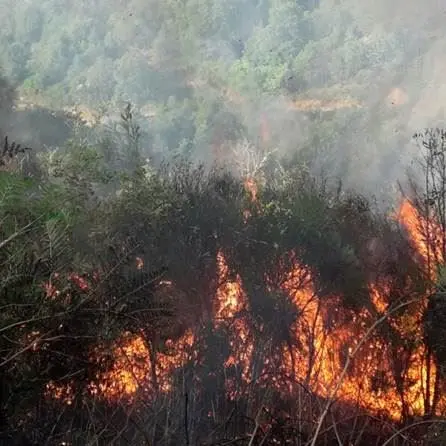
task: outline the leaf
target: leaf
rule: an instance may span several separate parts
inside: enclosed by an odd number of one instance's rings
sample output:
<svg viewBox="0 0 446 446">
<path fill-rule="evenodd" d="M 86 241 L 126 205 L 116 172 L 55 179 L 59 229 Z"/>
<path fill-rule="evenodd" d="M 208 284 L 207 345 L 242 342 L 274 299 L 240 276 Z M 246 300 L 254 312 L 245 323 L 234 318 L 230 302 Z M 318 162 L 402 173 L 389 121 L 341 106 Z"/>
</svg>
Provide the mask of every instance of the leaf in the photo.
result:
<svg viewBox="0 0 446 446">
<path fill-rule="evenodd" d="M 45 221 L 44 226 L 44 233 L 39 243 L 40 249 L 38 254 L 42 262 L 45 262 L 51 271 L 59 270 L 69 262 L 72 252 L 69 235 L 70 231 L 70 228 L 62 212 L 61 211 L 58 215 Z"/>
</svg>

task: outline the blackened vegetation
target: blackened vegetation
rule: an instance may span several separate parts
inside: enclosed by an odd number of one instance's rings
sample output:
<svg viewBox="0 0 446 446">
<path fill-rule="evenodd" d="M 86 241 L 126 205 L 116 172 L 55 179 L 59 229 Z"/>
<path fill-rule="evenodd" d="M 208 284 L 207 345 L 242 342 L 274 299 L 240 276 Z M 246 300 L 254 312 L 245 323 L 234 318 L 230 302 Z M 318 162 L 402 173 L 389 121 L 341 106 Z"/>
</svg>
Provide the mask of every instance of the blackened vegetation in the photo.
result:
<svg viewBox="0 0 446 446">
<path fill-rule="evenodd" d="M 7 159 L 11 159 L 19 154 L 23 154 L 32 149 L 28 147 L 23 147 L 15 142 L 10 143 L 7 136 L 5 136 L 3 146 L 0 155 L 0 166 L 5 166 L 7 163 Z"/>
<path fill-rule="evenodd" d="M 296 169 L 289 169 L 283 186 L 259 183 L 257 203 L 252 203 L 240 179 L 218 170 L 210 171 L 182 162 L 155 170 L 141 166 L 112 178 L 117 188 L 97 196 L 98 185 L 114 175 L 100 156 L 86 156 L 86 147 L 73 145 L 59 164 L 56 179 L 50 175 L 29 179 L 18 169 L 2 173 L 0 185 L 2 196 L 0 238 L 0 372 L 1 386 L 0 437 L 4 444 L 143 445 L 304 445 L 311 440 L 322 407 L 328 402 L 311 391 L 306 380 L 295 382 L 279 371 L 281 350 L 304 348 L 291 333 L 301 321 L 301 313 L 283 290 L 284 274 L 298 262 L 313 279 L 316 294 L 332 311 L 323 319 L 326 331 L 350 322 L 362 308 L 379 313 L 371 302 L 368 283 L 386 284 L 389 306 L 425 296 L 428 290 L 435 289 L 425 316 L 425 336 L 421 339 L 401 336 L 386 318 L 372 335 L 387 346 L 394 357 L 391 381 L 376 370 L 371 389 L 375 393 L 394 385 L 402 401 L 401 424 L 390 419 L 388 413 L 373 413 L 339 398 L 332 402 L 316 445 L 354 444 L 359 445 L 381 444 L 401 427 L 407 428 L 403 435 L 396 435 L 393 445 L 434 444 L 443 432 L 432 428 L 445 381 L 438 379 L 433 400 L 420 415 L 433 422 L 408 426 L 414 421 L 404 393 L 409 381 L 405 369 L 408 358 L 420 342 L 425 343 L 441 372 L 444 366 L 443 329 L 445 322 L 442 281 L 434 284 L 414 255 L 414 248 L 399 225 L 374 209 L 364 197 L 337 192 Z M 161 392 L 158 374 L 152 371 L 152 392 L 136 394 L 134 403 L 121 398 L 106 402 L 90 390 L 114 364 L 113 348 L 125 332 L 140 336 L 150 351 L 151 366 L 156 365 L 158 354 L 169 355 L 188 328 L 194 330 L 195 346 L 188 359 L 173 372 L 171 390 Z M 216 291 L 222 282 L 240 275 L 249 305 L 217 330 L 211 325 Z M 245 383 L 240 363 L 229 363 L 231 330 L 242 319 L 248 321 L 253 349 L 252 382 Z M 217 254 L 224 253 L 229 268 L 228 277 L 218 277 Z M 349 344 L 338 349 L 342 364 L 347 364 Z M 6 140 L 13 159 L 20 151 Z M 269 358 L 269 376 L 262 376 L 262 369 Z M 437 182 L 431 199 L 440 200 Z M 441 265 L 440 258 L 433 256 L 432 267 Z M 347 376 L 355 376 L 355 358 Z M 396 313 L 401 316 L 410 311 L 410 305 Z M 305 287 L 305 273 L 296 288 Z M 68 398 L 56 398 L 65 388 Z M 246 208 L 251 212 L 248 218 L 242 217 Z M 133 152 L 131 163 L 139 161 Z M 280 385 L 289 390 L 280 392 Z"/>
</svg>

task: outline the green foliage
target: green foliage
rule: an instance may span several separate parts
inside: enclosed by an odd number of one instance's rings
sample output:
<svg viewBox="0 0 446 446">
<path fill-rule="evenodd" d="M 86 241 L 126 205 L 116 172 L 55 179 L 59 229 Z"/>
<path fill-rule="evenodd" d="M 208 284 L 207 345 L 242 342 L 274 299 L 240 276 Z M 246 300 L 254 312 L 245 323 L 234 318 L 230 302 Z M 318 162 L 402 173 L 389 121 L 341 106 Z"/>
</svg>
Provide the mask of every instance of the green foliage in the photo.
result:
<svg viewBox="0 0 446 446">
<path fill-rule="evenodd" d="M 149 7 L 143 0 L 133 0 L 124 4 L 102 0 L 89 7 L 85 3 L 61 6 L 57 1 L 47 0 L 38 5 L 12 3 L 0 20 L 0 59 L 6 73 L 20 88 L 21 93 L 28 99 L 50 102 L 55 108 L 65 105 L 82 104 L 94 109 L 104 106 L 108 113 L 130 100 L 138 110 L 147 106 L 160 111 L 144 126 L 163 155 L 187 154 L 200 159 L 210 159 L 209 141 L 216 145 L 226 142 L 219 132 L 223 125 L 211 115 L 224 108 L 234 115 L 231 124 L 237 132 L 242 122 L 241 112 L 232 102 L 235 95 L 251 105 L 254 112 L 243 109 L 243 119 L 254 127 L 260 100 L 266 95 L 287 96 L 311 92 L 311 88 L 344 85 L 352 90 L 358 83 L 358 91 L 364 91 L 379 73 L 381 77 L 389 77 L 416 54 L 407 54 L 409 43 L 416 47 L 424 43 L 424 34 L 369 28 L 363 24 L 362 10 L 343 3 L 329 5 L 314 1 L 239 0 L 221 1 L 188 0 L 183 2 L 151 0 Z M 323 117 L 337 129 L 345 117 L 334 114 Z M 317 137 L 320 128 L 316 125 L 308 130 Z M 203 108 L 210 109 L 204 125 Z M 282 127 L 277 127 L 277 132 L 281 138 Z M 214 108 L 215 99 L 221 104 Z M 245 128 L 242 137 L 248 137 Z"/>
</svg>

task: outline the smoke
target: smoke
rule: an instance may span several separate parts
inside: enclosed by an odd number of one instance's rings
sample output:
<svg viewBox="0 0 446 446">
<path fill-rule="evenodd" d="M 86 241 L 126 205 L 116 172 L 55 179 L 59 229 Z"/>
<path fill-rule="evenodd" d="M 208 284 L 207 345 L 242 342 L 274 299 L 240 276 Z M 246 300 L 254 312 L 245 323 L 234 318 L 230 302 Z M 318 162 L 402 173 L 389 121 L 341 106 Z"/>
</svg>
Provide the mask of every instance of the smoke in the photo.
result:
<svg viewBox="0 0 446 446">
<path fill-rule="evenodd" d="M 378 191 L 384 186 L 403 177 L 407 168 L 417 155 L 417 149 L 412 140 L 412 135 L 423 127 L 444 126 L 444 83 L 442 79 L 446 62 L 444 58 L 446 23 L 446 9 L 437 1 L 422 2 L 412 1 L 383 2 L 359 2 L 345 1 L 344 5 L 351 13 L 352 21 L 365 36 L 366 41 L 379 41 L 379 36 L 396 36 L 393 47 L 388 43 L 383 54 L 384 62 L 373 68 L 368 84 L 363 84 L 364 92 L 358 92 L 363 101 L 363 107 L 357 119 L 349 123 L 346 146 L 351 148 L 350 153 L 351 161 L 347 179 L 355 187 Z M 396 56 L 394 61 L 386 61 L 387 56 L 392 53 Z"/>
<path fill-rule="evenodd" d="M 238 91 L 246 101 L 229 105 L 241 117 L 251 141 L 261 146 L 279 150 L 281 156 L 290 157 L 300 153 L 305 159 L 311 158 L 311 167 L 316 174 L 323 171 L 342 178 L 345 185 L 366 193 L 381 195 L 393 195 L 397 181 L 405 177 L 407 169 L 419 153 L 411 135 L 422 128 L 445 125 L 444 109 L 446 90 L 443 80 L 446 61 L 444 57 L 446 13 L 440 2 L 378 2 L 328 1 L 307 2 L 317 6 L 305 12 L 313 21 L 312 40 L 308 38 L 297 57 L 307 62 L 295 93 L 253 94 Z M 271 1 L 269 18 L 258 37 L 255 28 L 243 45 L 245 52 L 235 57 L 249 60 L 253 44 L 263 43 L 268 36 L 267 29 L 272 26 L 271 9 L 275 5 Z M 265 47 L 276 56 L 286 42 L 269 40 Z M 287 81 L 293 81 L 297 75 L 291 71 Z M 263 62 L 251 57 L 261 69 Z M 232 53 L 227 62 L 232 62 Z"/>
<path fill-rule="evenodd" d="M 0 38 L 3 47 L 14 38 L 15 51 L 1 51 L 1 61 L 20 83 L 41 90 L 42 95 L 63 91 L 64 105 L 83 104 L 93 108 L 108 103 L 106 115 L 113 116 L 130 99 L 141 111 L 141 124 L 150 142 L 147 155 L 169 158 L 181 152 L 189 154 L 198 161 L 212 162 L 225 147 L 234 147 L 247 140 L 263 152 L 273 151 L 283 158 L 303 158 L 315 174 L 322 172 L 341 178 L 346 186 L 377 195 L 392 194 L 395 183 L 404 177 L 407 168 L 418 153 L 411 136 L 423 127 L 443 126 L 446 89 L 443 81 L 446 65 L 446 12 L 440 1 L 398 0 L 390 3 L 384 0 L 310 0 L 306 1 L 276 0 L 187 1 L 180 4 L 155 0 L 149 3 L 135 0 L 129 3 L 100 1 L 93 7 L 87 1 L 64 10 L 45 0 L 37 10 L 32 1 L 20 7 L 12 5 L 1 21 L 6 27 L 11 21 L 18 30 Z M 61 114 L 55 116 L 41 110 L 17 114 L 11 130 L 16 138 L 21 134 L 27 144 L 61 145 L 70 132 Z M 67 30 L 60 34 L 56 24 L 67 24 Z M 22 27 L 25 15 L 30 20 Z"/>
<path fill-rule="evenodd" d="M 10 117 L 14 101 L 14 91 L 10 84 L 8 83 L 6 79 L 1 76 L 1 70 L 0 73 L 0 140 L 3 144 L 3 140 L 6 135 L 5 131 L 9 124 Z"/>
</svg>

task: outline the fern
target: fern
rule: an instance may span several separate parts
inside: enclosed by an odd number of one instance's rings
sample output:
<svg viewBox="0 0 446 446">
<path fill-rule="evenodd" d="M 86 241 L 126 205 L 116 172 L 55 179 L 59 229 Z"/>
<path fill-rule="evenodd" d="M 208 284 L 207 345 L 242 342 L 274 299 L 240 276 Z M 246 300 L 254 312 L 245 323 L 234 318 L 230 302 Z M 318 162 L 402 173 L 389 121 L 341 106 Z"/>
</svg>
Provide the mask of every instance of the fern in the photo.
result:
<svg viewBox="0 0 446 446">
<path fill-rule="evenodd" d="M 70 226 L 64 214 L 62 212 L 45 221 L 43 225 L 43 229 L 44 231 L 40 239 L 38 255 L 41 262 L 46 265 L 50 272 L 61 270 L 71 262 L 72 250 L 70 236 Z"/>
<path fill-rule="evenodd" d="M 32 181 L 17 174 L 6 172 L 0 172 L 0 215 L 4 213 L 8 213 L 12 211 L 20 209 L 23 210 L 26 199 L 32 185 Z"/>
</svg>

